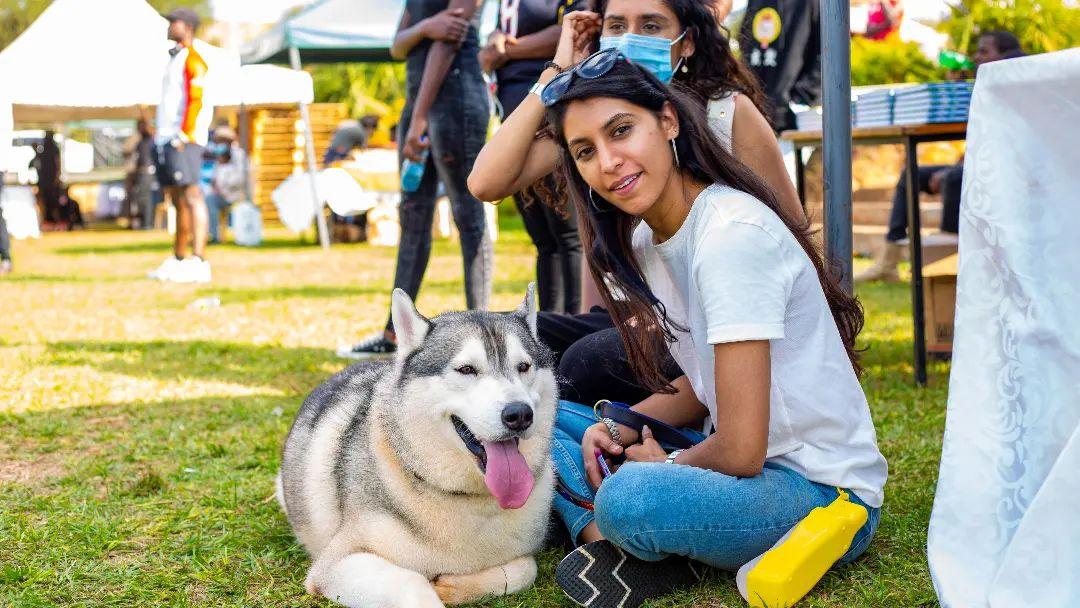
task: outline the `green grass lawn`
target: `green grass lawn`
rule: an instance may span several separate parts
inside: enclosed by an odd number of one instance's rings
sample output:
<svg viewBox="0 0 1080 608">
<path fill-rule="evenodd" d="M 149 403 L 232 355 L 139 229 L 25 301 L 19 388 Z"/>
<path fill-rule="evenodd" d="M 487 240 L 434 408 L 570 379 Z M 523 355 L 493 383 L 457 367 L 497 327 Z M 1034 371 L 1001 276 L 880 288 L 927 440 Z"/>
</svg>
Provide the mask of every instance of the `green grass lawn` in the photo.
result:
<svg viewBox="0 0 1080 608">
<path fill-rule="evenodd" d="M 334 346 L 383 326 L 388 308 L 395 251 L 360 245 L 336 245 L 329 254 L 279 232 L 261 249 L 220 246 L 211 251 L 215 279 L 211 286 L 162 285 L 142 278 L 170 252 L 165 234 L 95 231 L 47 235 L 39 241 L 15 243 L 16 274 L 0 279 L 0 606 L 321 606 L 330 604 L 304 595 L 302 583 L 309 563 L 271 497 L 281 444 L 304 395 L 346 364 L 333 356 Z M 936 479 L 947 387 L 947 364 L 932 364 L 928 389 L 913 387 L 907 287 L 871 286 L 859 291 L 867 311 L 865 386 L 891 473 L 879 533 L 863 560 L 829 574 L 801 605 L 809 607 L 890 606 L 936 606 L 925 558 L 926 531 Z M 533 274 L 532 248 L 521 229 L 506 221 L 499 241 L 493 309 L 515 308 Z M 437 242 L 418 305 L 428 315 L 465 306 L 457 245 Z M 731 575 L 714 573 L 699 587 L 653 604 L 654 608 L 680 606 L 741 607 Z M 494 607 L 571 606 L 554 584 L 553 569 L 560 555 L 551 549 L 542 555 L 538 585 L 526 593 L 481 604 Z M 196 311 L 187 305 L 206 296 L 220 296 L 222 306 Z"/>
</svg>

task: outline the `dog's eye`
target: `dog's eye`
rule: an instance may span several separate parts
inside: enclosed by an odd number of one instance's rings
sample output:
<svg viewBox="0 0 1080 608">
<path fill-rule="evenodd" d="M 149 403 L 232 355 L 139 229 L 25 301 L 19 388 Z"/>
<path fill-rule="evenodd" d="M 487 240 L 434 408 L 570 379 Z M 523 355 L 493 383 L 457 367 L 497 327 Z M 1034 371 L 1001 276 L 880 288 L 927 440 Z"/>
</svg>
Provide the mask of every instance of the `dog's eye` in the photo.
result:
<svg viewBox="0 0 1080 608">
<path fill-rule="evenodd" d="M 459 373 L 465 375 L 478 375 L 478 370 L 474 367 L 470 365 L 463 365 L 455 369 Z"/>
<path fill-rule="evenodd" d="M 520 373 L 524 373 L 528 372 L 531 368 L 531 364 L 527 362 L 522 362 L 517 365 L 517 369 Z"/>
</svg>

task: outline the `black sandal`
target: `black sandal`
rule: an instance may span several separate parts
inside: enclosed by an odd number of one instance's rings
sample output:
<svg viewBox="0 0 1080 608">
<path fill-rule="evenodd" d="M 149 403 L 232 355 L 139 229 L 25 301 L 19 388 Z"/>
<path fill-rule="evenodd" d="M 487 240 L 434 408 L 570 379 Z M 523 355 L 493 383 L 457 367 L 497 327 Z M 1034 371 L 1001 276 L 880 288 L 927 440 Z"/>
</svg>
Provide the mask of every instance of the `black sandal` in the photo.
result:
<svg viewBox="0 0 1080 608">
<path fill-rule="evenodd" d="M 692 561 L 681 557 L 673 557 L 657 562 L 649 562 L 638 559 L 605 539 L 580 546 L 565 557 L 558 565 L 556 571 L 556 581 L 567 597 L 578 605 L 587 608 L 637 608 L 647 600 L 665 595 L 676 589 L 697 583 L 702 578 Z"/>
</svg>

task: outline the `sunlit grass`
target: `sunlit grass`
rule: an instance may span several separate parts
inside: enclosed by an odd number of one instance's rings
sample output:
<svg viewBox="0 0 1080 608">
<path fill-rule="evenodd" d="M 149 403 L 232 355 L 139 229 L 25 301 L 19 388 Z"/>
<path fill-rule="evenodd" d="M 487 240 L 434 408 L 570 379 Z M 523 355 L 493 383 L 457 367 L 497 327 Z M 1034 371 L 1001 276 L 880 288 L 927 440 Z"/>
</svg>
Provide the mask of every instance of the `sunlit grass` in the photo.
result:
<svg viewBox="0 0 1080 608">
<path fill-rule="evenodd" d="M 211 286 L 162 285 L 142 278 L 170 251 L 163 233 L 96 232 L 47 235 L 43 240 L 15 243 L 16 274 L 0 280 L 0 568 L 0 606 L 324 606 L 303 594 L 302 582 L 308 562 L 270 496 L 282 440 L 304 395 L 345 364 L 333 356 L 333 347 L 382 327 L 386 320 L 394 261 L 394 250 L 338 244 L 327 254 L 282 232 L 273 232 L 266 248 L 218 247 L 211 254 L 215 278 Z M 947 364 L 933 364 L 929 389 L 912 386 L 910 320 L 907 285 L 878 285 L 859 290 L 867 311 L 865 384 L 891 474 L 880 531 L 865 559 L 830 574 L 801 606 L 936 606 L 925 560 L 925 536 L 936 476 L 944 414 Z M 494 309 L 516 307 L 533 272 L 531 245 L 511 218 L 498 240 Z M 455 244 L 439 242 L 418 305 L 427 314 L 464 307 L 460 259 Z M 702 585 L 654 606 L 742 606 L 730 575 L 715 573 Z M 485 606 L 571 606 L 554 585 L 552 573 L 560 550 L 545 551 L 537 587 L 521 595 L 488 602 Z M 196 299 L 219 296 L 222 306 L 199 310 L 188 307 Z"/>
</svg>

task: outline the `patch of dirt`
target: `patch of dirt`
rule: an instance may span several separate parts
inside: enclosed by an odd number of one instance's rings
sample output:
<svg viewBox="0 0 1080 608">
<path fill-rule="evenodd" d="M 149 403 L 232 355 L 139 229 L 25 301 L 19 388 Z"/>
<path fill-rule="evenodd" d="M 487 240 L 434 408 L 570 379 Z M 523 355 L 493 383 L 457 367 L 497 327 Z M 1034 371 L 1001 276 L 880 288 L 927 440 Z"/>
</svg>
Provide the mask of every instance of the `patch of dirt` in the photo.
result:
<svg viewBox="0 0 1080 608">
<path fill-rule="evenodd" d="M 64 474 L 66 469 L 60 459 L 54 454 L 39 455 L 36 459 L 31 461 L 20 459 L 13 454 L 0 452 L 0 485 L 11 483 L 26 485 L 35 485 L 52 478 L 58 477 Z"/>
</svg>

